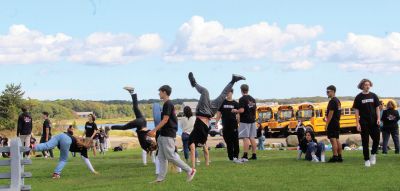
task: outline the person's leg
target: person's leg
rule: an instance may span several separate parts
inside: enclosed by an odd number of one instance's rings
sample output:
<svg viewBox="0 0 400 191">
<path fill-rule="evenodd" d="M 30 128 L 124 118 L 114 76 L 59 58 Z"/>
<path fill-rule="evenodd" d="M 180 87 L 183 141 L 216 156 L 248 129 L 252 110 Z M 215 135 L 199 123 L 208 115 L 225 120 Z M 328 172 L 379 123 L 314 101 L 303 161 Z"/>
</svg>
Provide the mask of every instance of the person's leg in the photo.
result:
<svg viewBox="0 0 400 191">
<path fill-rule="evenodd" d="M 25 141 L 24 145 L 27 147 L 30 147 L 30 143 L 31 135 L 26 135 L 25 140 L 23 141 Z M 29 156 L 30 151 L 27 152 L 23 154 L 25 154 L 25 156 Z"/>
<path fill-rule="evenodd" d="M 257 128 L 255 123 L 248 124 L 250 125 L 250 140 L 252 147 L 252 155 L 251 159 L 257 159 L 256 155 L 257 149 L 257 143 L 255 138 L 257 135 Z"/>
<path fill-rule="evenodd" d="M 215 99 L 211 101 L 211 107 L 213 114 L 215 114 L 221 106 L 225 100 L 229 92 L 232 90 L 234 83 L 230 82 L 225 86 L 225 87 L 218 97 Z"/>
<path fill-rule="evenodd" d="M 314 143 L 312 142 L 310 142 L 307 146 L 306 154 L 305 155 L 305 159 L 309 161 L 313 160 L 313 156 L 315 155 L 316 147 Z"/>
<path fill-rule="evenodd" d="M 189 173 L 192 171 L 192 168 L 181 160 L 179 157 L 177 157 L 175 150 L 175 140 L 174 138 L 166 137 L 162 137 L 161 141 L 163 142 L 164 146 L 164 153 L 163 153 L 166 159 L 170 162 L 171 162 L 186 172 Z"/>
<path fill-rule="evenodd" d="M 137 95 L 138 94 L 135 93 L 131 94 L 132 100 L 133 110 L 137 120 L 139 118 L 144 118 L 144 117 L 142 113 L 139 108 L 138 104 Z"/>
<path fill-rule="evenodd" d="M 196 84 L 195 88 L 201 95 L 196 108 L 196 114 L 202 114 L 211 117 L 213 116 L 213 113 L 211 109 L 211 104 L 208 90 L 207 89 L 203 87 L 198 84 Z"/>
<path fill-rule="evenodd" d="M 71 138 L 67 135 L 63 134 L 60 134 L 63 136 L 59 136 L 59 137 L 60 157 L 59 162 L 54 171 L 54 173 L 59 174 L 61 174 L 62 171 L 67 162 L 68 158 L 68 157 L 70 146 L 72 142 Z"/>
<path fill-rule="evenodd" d="M 159 171 L 156 182 L 157 181 L 162 181 L 165 179 L 167 172 L 168 161 L 165 155 L 165 144 L 162 136 L 160 136 L 157 141 L 158 145 L 158 155 L 157 155 L 159 162 Z"/>
<path fill-rule="evenodd" d="M 208 147 L 206 144 L 203 146 L 203 149 L 205 161 L 206 166 L 209 166 L 209 162 L 210 161 L 209 157 L 210 159 Z"/>
<path fill-rule="evenodd" d="M 144 165 L 146 166 L 147 164 L 147 152 L 144 150 L 142 150 L 142 160 Z"/>
<path fill-rule="evenodd" d="M 388 144 L 390 133 L 388 131 L 384 130 L 383 132 L 382 130 L 382 136 L 383 140 L 382 145 L 382 152 L 383 154 L 387 154 L 387 150 Z"/>
<path fill-rule="evenodd" d="M 361 133 L 361 138 L 362 142 L 363 152 L 364 160 L 366 161 L 370 160 L 369 147 L 369 133 L 368 129 L 362 129 L 360 135 Z"/>
<path fill-rule="evenodd" d="M 130 129 L 139 128 L 143 127 L 143 120 L 141 119 L 136 119 L 132 121 L 131 121 L 124 125 L 115 125 L 111 126 L 111 129 L 114 130 L 126 130 Z"/>
<path fill-rule="evenodd" d="M 195 157 L 196 148 L 194 143 L 190 143 L 189 147 L 190 147 L 191 158 L 192 168 L 195 169 L 196 161 L 196 155 Z"/>
<path fill-rule="evenodd" d="M 64 134 L 65 133 L 60 134 L 55 136 L 47 142 L 43 143 L 37 144 L 34 149 L 36 151 L 46 151 L 50 150 L 54 148 L 60 144 L 60 140 L 64 137 Z M 65 135 L 65 136 L 69 136 L 67 135 Z"/>
<path fill-rule="evenodd" d="M 331 138 L 330 140 L 332 147 L 333 156 L 334 158 L 338 156 L 338 148 L 337 139 L 335 138 Z"/>
<path fill-rule="evenodd" d="M 233 147 L 233 157 L 237 159 L 239 158 L 239 154 L 240 150 L 239 145 L 239 140 L 238 133 L 239 132 L 235 131 L 232 137 Z"/>
<path fill-rule="evenodd" d="M 89 159 L 81 155 L 82 160 L 84 161 L 87 167 L 92 173 L 96 173 L 96 172 L 91 163 Z"/>
<path fill-rule="evenodd" d="M 250 142 L 249 138 L 243 138 L 243 153 L 244 151 L 243 155 L 242 159 L 243 158 L 247 159 L 248 158 L 248 154 L 250 143 Z"/>
<path fill-rule="evenodd" d="M 189 138 L 187 134 L 185 133 L 183 133 L 182 136 L 182 140 L 184 155 L 185 159 L 188 160 L 189 158 Z"/>
<path fill-rule="evenodd" d="M 396 129 L 392 130 L 392 133 L 391 133 L 395 148 L 395 153 L 398 154 L 399 154 L 399 131 L 397 127 Z"/>
<path fill-rule="evenodd" d="M 371 131 L 370 135 L 373 142 L 372 147 L 371 154 L 375 155 L 377 154 L 380 140 L 380 131 L 378 126 L 376 125 L 372 126 L 371 127 Z"/>
<path fill-rule="evenodd" d="M 317 149 L 316 154 L 317 158 L 322 162 L 325 162 L 325 146 L 323 142 L 319 142 L 317 145 Z"/>
<path fill-rule="evenodd" d="M 223 134 L 223 138 L 225 142 L 227 147 L 227 151 L 229 160 L 233 160 L 234 156 L 233 155 L 234 150 L 233 146 L 233 142 L 232 138 L 233 140 L 232 134 L 227 131 L 224 131 Z"/>
</svg>

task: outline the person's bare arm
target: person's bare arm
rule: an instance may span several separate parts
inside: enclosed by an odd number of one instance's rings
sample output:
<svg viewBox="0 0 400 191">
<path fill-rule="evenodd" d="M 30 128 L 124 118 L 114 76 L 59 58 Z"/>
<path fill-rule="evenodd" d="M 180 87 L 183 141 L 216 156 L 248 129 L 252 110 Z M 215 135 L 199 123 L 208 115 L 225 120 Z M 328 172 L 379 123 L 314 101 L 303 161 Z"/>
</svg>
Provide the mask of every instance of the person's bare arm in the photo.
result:
<svg viewBox="0 0 400 191">
<path fill-rule="evenodd" d="M 46 143 L 48 141 L 50 128 L 48 126 L 46 129 L 46 133 L 45 137 L 46 135 L 45 139 Z"/>
<path fill-rule="evenodd" d="M 355 109 L 355 115 L 356 121 L 357 131 L 361 132 L 359 131 L 361 131 L 361 126 L 359 122 L 359 116 L 360 118 L 359 114 L 359 110 L 357 109 Z"/>
<path fill-rule="evenodd" d="M 377 121 L 377 125 L 380 126 L 381 122 L 380 118 L 381 119 L 380 109 L 378 106 L 376 109 Z"/>
<path fill-rule="evenodd" d="M 220 111 L 218 111 L 216 115 L 216 124 L 218 124 L 219 120 L 220 120 L 222 115 Z"/>
<path fill-rule="evenodd" d="M 168 119 L 169 121 L 169 117 L 168 115 L 164 115 L 162 121 L 152 130 L 148 133 L 149 136 L 154 137 L 155 137 L 157 131 L 162 128 L 166 123 L 167 125 Z"/>
<path fill-rule="evenodd" d="M 332 119 L 334 112 L 333 110 L 329 110 L 326 123 L 325 130 L 327 130 L 327 128 Z"/>
</svg>

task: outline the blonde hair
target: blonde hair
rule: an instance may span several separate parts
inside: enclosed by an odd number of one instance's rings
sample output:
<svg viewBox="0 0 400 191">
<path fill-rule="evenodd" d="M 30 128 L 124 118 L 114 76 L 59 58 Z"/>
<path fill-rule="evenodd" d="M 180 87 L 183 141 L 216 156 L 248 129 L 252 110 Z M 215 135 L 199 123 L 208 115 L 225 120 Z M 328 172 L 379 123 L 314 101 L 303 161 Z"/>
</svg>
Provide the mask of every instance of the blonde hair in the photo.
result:
<svg viewBox="0 0 400 191">
<path fill-rule="evenodd" d="M 396 105 L 391 99 L 390 101 L 388 101 L 387 106 L 388 110 L 390 108 L 396 110 Z"/>
<path fill-rule="evenodd" d="M 357 85 L 358 89 L 363 90 L 363 87 L 366 82 L 369 82 L 371 87 L 373 87 L 373 83 L 368 79 L 362 79 L 358 85 L 358 87 Z"/>
</svg>

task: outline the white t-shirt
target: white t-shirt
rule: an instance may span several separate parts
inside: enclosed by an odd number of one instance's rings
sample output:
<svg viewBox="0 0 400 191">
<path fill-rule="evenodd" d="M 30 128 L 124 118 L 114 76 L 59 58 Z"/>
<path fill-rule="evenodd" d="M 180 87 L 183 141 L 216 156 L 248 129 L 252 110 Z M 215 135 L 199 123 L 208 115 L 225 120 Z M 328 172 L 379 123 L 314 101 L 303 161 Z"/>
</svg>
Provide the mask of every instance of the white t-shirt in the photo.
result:
<svg viewBox="0 0 400 191">
<path fill-rule="evenodd" d="M 188 134 L 190 134 L 192 132 L 196 118 L 197 117 L 193 116 L 188 119 L 187 117 L 183 117 L 181 120 L 181 123 L 182 131 Z"/>
</svg>

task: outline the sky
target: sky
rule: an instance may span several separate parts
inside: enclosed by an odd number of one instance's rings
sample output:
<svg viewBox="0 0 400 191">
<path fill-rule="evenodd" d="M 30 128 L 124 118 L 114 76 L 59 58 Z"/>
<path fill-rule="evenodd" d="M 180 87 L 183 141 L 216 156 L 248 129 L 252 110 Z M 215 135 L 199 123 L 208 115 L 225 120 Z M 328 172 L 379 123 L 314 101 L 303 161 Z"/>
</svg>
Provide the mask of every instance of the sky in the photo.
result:
<svg viewBox="0 0 400 191">
<path fill-rule="evenodd" d="M 325 88 L 332 84 L 337 86 L 337 96 L 355 96 L 359 91 L 356 87 L 361 78 L 370 78 L 374 84 L 373 91 L 380 96 L 391 97 L 399 97 L 400 65 L 400 1 L 346 1 L 342 0 L 330 1 L 309 0 L 289 1 L 257 1 L 253 0 L 239 1 L 220 0 L 184 1 L 126 1 L 122 0 L 110 1 L 101 0 L 37 1 L 2 1 L 0 8 L 0 90 L 10 83 L 21 83 L 25 92 L 25 97 L 43 100 L 68 99 L 99 100 L 128 100 L 129 96 L 121 88 L 127 84 L 135 87 L 140 99 L 158 98 L 158 88 L 166 83 L 173 88 L 172 98 L 198 98 L 198 93 L 190 86 L 187 76 L 188 72 L 193 72 L 199 83 L 209 89 L 211 98 L 216 97 L 231 78 L 233 73 L 244 75 L 248 80 L 238 83 L 234 88 L 239 90 L 240 84 L 245 83 L 250 86 L 250 94 L 259 99 L 319 96 L 325 96 Z M 240 96 L 239 91 L 235 91 L 235 98 Z"/>
</svg>

